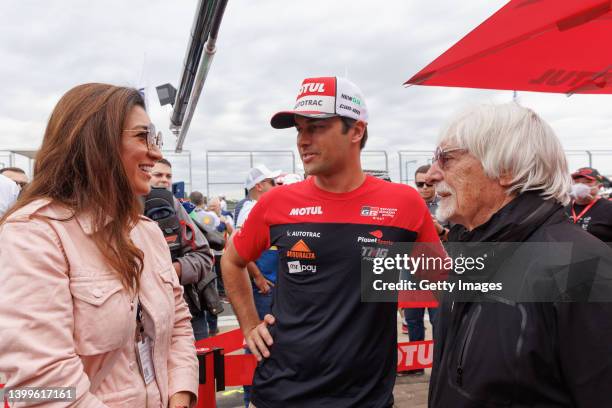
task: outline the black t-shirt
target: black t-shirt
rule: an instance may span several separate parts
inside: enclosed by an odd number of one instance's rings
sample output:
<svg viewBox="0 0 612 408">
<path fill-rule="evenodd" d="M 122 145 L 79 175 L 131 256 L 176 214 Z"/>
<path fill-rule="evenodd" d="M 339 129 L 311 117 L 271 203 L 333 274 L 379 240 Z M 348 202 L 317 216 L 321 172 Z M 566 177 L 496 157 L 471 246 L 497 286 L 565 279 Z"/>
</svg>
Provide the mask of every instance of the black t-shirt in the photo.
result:
<svg viewBox="0 0 612 408">
<path fill-rule="evenodd" d="M 597 201 L 577 222 L 583 229 L 606 243 L 610 246 L 612 246 L 612 201 L 601 198 L 597 200 Z M 574 212 L 577 217 L 587 206 L 583 205 L 573 204 Z M 570 218 L 570 221 L 574 221 L 572 217 L 572 204 L 566 208 L 566 212 Z"/>
<path fill-rule="evenodd" d="M 410 187 L 381 180 L 368 176 L 360 187 L 350 193 L 336 194 L 319 189 L 312 178 L 300 183 L 278 187 L 265 194 L 255 205 L 243 227 L 234 237 L 235 247 L 242 258 L 250 261 L 258 258 L 263 251 L 273 245 L 279 248 L 279 268 L 271 312 L 277 320 L 270 328 L 274 343 L 270 349 L 271 355 L 257 366 L 253 384 L 252 403 L 259 408 L 341 407 L 386 408 L 392 404 L 397 365 L 396 303 L 361 303 L 361 255 L 371 241 L 382 240 L 396 242 L 439 242 L 427 207 L 416 191 Z"/>
</svg>

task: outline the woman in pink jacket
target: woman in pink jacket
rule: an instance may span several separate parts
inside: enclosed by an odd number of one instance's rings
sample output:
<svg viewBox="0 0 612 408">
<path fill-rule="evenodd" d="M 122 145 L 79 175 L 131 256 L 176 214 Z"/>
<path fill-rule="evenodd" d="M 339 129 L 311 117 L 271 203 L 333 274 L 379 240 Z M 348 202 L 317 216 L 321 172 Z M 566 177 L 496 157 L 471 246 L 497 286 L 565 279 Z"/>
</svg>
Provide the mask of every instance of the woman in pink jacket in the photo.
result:
<svg viewBox="0 0 612 408">
<path fill-rule="evenodd" d="M 194 405 L 197 393 L 197 364 L 189 313 L 163 236 L 157 225 L 141 215 L 139 196 L 148 194 L 151 168 L 160 157 L 161 140 L 144 109 L 144 102 L 137 90 L 102 84 L 85 84 L 73 88 L 62 97 L 51 115 L 35 165 L 33 180 L 13 208 L 0 221 L 0 371 L 8 378 L 7 387 L 73 387 L 70 402 L 56 402 L 56 406 L 103 407 L 188 407 Z"/>
</svg>

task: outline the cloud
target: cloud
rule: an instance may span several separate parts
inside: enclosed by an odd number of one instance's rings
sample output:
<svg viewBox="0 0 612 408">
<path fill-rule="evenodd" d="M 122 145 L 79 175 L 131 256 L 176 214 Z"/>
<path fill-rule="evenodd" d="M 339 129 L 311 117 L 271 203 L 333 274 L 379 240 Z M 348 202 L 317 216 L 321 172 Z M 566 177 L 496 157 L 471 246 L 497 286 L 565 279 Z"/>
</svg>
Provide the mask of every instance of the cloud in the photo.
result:
<svg viewBox="0 0 612 408">
<path fill-rule="evenodd" d="M 218 47 L 184 147 L 191 152 L 193 188 L 206 190 L 206 150 L 294 150 L 295 131 L 271 129 L 268 121 L 274 112 L 291 107 L 301 80 L 314 75 L 347 75 L 363 89 L 370 111 L 368 149 L 386 151 L 392 178 L 399 179 L 399 150 L 433 150 L 440 129 L 455 112 L 472 103 L 511 100 L 512 92 L 433 87 L 401 87 L 403 82 L 434 59 L 504 4 L 505 0 L 478 2 L 388 0 L 384 2 L 312 0 L 308 2 L 230 0 L 220 30 Z M 150 115 L 159 128 L 165 129 L 166 146 L 174 148 L 174 138 L 169 129 L 170 108 L 158 106 L 153 87 L 170 81 L 177 87 L 197 3 L 193 0 L 176 3 L 157 0 L 86 2 L 71 0 L 45 2 L 12 0 L 3 3 L 3 23 L 0 34 L 4 40 L 0 45 L 2 89 L 0 104 L 0 147 L 37 147 L 42 139 L 45 124 L 54 105 L 62 94 L 76 84 L 95 81 L 134 86 L 149 86 Z M 611 128 L 608 96 L 520 94 L 520 101 L 540 113 L 553 126 L 567 149 L 612 149 L 607 131 Z M 249 162 L 229 158 L 214 161 L 214 171 L 209 171 L 209 182 L 242 181 Z M 187 160 L 176 158 L 175 173 L 179 178 L 188 178 Z M 271 157 L 258 157 L 270 167 L 287 167 L 291 164 Z M 381 167 L 385 163 L 380 157 L 364 159 L 364 165 Z M 216 187 L 242 191 L 237 184 Z M 600 159 L 603 167 L 612 161 Z M 612 167 L 602 170 L 612 174 Z"/>
</svg>

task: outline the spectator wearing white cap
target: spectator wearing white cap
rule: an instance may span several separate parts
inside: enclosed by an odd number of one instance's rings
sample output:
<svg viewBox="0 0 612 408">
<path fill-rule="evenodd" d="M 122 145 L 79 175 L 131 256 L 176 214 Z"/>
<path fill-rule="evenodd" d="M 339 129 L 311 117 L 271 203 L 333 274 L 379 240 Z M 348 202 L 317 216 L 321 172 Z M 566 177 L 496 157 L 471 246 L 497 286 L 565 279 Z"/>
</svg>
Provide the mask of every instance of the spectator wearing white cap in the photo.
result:
<svg viewBox="0 0 612 408">
<path fill-rule="evenodd" d="M 265 165 L 257 165 L 250 169 L 247 175 L 245 183 L 245 188 L 248 192 L 247 197 L 239 202 L 236 206 L 234 217 L 236 221 L 236 227 L 239 228 L 243 225 L 247 215 L 241 215 L 242 210 L 245 210 L 248 206 L 249 210 L 262 195 L 276 185 L 275 180 L 282 172 L 278 170 L 274 171 L 269 170 Z"/>
<path fill-rule="evenodd" d="M 270 171 L 265 165 L 260 165 L 251 169 L 248 174 L 245 185 L 249 192 L 248 196 L 239 213 L 236 228 L 241 228 L 248 217 L 257 200 L 264 194 L 276 186 L 275 179 L 282 172 L 278 171 Z M 278 257 L 276 247 L 272 247 L 264 252 L 257 261 L 251 262 L 247 265 L 247 269 L 254 284 L 255 305 L 258 306 L 257 295 L 271 296 L 271 289 L 274 285 L 276 277 Z M 262 320 L 265 314 L 269 313 L 269 305 L 266 307 L 261 307 L 266 310 L 261 312 L 259 307 L 257 308 Z"/>
</svg>

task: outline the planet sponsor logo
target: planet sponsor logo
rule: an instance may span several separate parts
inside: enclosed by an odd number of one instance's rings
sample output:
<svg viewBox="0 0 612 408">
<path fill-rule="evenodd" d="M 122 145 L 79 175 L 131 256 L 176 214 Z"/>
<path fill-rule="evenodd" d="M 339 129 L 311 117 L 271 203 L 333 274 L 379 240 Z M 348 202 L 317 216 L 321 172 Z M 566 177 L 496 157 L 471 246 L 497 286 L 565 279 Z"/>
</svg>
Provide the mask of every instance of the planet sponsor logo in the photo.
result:
<svg viewBox="0 0 612 408">
<path fill-rule="evenodd" d="M 391 245 L 394 243 L 391 241 L 387 240 L 383 240 L 383 232 L 380 230 L 375 230 L 368 233 L 371 236 L 367 237 L 359 236 L 357 238 L 357 242 L 360 243 L 372 243 L 386 245 Z"/>
</svg>

